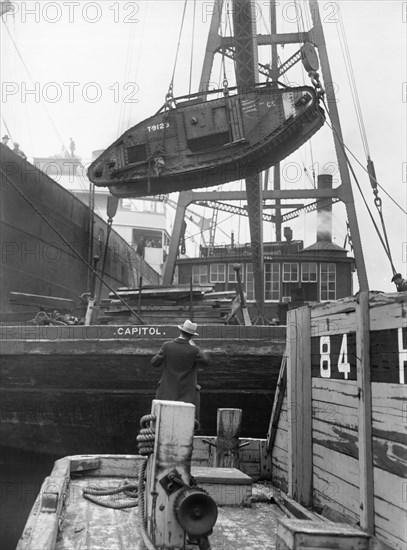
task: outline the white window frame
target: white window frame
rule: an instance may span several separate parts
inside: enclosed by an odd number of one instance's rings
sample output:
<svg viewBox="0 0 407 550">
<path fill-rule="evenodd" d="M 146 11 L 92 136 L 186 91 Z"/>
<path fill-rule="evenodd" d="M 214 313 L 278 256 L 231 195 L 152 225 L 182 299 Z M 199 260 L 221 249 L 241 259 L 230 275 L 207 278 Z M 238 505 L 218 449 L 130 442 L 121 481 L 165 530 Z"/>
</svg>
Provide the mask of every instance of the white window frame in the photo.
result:
<svg viewBox="0 0 407 550">
<path fill-rule="evenodd" d="M 317 283 L 318 281 L 318 266 L 316 262 L 305 262 L 301 264 L 301 282 L 306 283 Z M 304 277 L 304 266 L 315 266 L 315 280 L 310 280 L 312 279 L 305 280 Z M 308 277 L 311 273 L 311 271 L 308 271 L 307 273 Z"/>
<path fill-rule="evenodd" d="M 215 264 L 210 264 L 210 283 L 225 283 L 226 281 L 226 264 L 224 263 L 213 263 Z M 223 274 L 221 269 L 217 269 L 216 273 L 215 275 L 214 270 L 215 266 L 217 268 L 223 268 Z M 215 277 L 216 274 L 216 279 Z"/>
<path fill-rule="evenodd" d="M 192 268 L 192 280 L 193 284 L 204 285 L 208 284 L 208 266 L 206 265 L 193 265 Z"/>
<path fill-rule="evenodd" d="M 286 262 L 282 264 L 282 279 L 283 283 L 291 283 L 298 282 L 299 280 L 299 264 L 296 262 Z M 293 278 L 292 273 L 292 266 L 296 266 L 297 274 L 296 278 Z M 286 265 L 290 267 L 288 274 L 285 270 Z M 289 278 L 286 278 L 286 275 L 289 275 Z"/>
<path fill-rule="evenodd" d="M 247 263 L 246 266 L 246 277 L 245 281 L 246 297 L 246 301 L 249 302 L 255 302 L 255 295 L 254 272 L 254 268 L 253 263 Z"/>
<path fill-rule="evenodd" d="M 264 262 L 264 290 L 265 302 L 279 302 L 281 293 L 281 264 L 277 263 L 269 262 Z M 272 277 L 270 281 L 267 280 L 267 266 L 271 266 L 270 274 L 272 275 L 277 272 L 277 278 L 275 279 Z M 274 293 L 274 298 L 267 298 L 267 292 L 268 294 L 267 285 L 271 282 L 271 287 L 270 294 L 272 297 Z M 273 284 L 277 284 L 278 290 L 273 290 Z"/>
<path fill-rule="evenodd" d="M 329 262 L 324 262 L 320 264 L 320 280 L 319 287 L 320 301 L 327 301 L 336 300 L 336 264 Z M 327 285 L 326 297 L 322 297 L 322 284 L 326 282 Z M 327 272 L 323 274 L 327 276 L 327 280 L 323 282 L 323 276 L 322 269 L 323 271 L 323 266 L 327 266 Z M 334 290 L 330 290 L 329 287 L 330 283 L 334 283 Z M 333 275 L 333 280 L 330 280 L 330 275 Z"/>
</svg>

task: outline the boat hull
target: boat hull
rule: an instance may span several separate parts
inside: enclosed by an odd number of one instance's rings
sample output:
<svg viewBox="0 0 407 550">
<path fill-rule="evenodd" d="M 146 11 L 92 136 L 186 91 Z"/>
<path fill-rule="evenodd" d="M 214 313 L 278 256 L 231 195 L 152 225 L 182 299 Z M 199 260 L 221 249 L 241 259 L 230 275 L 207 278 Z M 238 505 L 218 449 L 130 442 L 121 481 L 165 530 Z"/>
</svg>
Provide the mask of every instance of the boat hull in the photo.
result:
<svg viewBox="0 0 407 550">
<path fill-rule="evenodd" d="M 179 103 L 177 107 L 154 115 L 130 129 L 113 144 L 89 167 L 88 178 L 98 186 L 108 186 L 114 195 L 122 197 L 144 196 L 211 186 L 248 178 L 277 163 L 296 150 L 322 127 L 325 119 L 314 90 L 308 87 L 278 89 L 270 84 L 263 84 L 246 92 L 208 101 L 192 100 Z"/>
<path fill-rule="evenodd" d="M 135 437 L 139 429 L 139 419 L 150 411 L 161 370 L 151 367 L 150 359 L 160 348 L 163 342 L 178 335 L 177 326 L 127 326 L 103 326 L 81 327 L 2 327 L 2 354 L 0 361 L 2 414 L 0 435 L 3 446 L 59 455 L 70 453 L 132 453 L 136 452 Z M 273 398 L 285 342 L 285 327 L 208 326 L 201 328 L 197 345 L 210 352 L 211 362 L 198 376 L 201 389 L 201 434 L 215 435 L 217 408 L 239 408 L 243 409 L 242 436 L 266 437 Z"/>
</svg>

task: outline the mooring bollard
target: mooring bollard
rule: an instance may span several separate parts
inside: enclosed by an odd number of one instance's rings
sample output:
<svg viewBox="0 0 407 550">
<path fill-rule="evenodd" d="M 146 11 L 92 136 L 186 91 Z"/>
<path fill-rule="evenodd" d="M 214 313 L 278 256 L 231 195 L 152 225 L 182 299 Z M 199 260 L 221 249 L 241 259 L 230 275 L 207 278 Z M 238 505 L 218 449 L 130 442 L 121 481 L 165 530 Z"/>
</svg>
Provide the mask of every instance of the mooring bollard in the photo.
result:
<svg viewBox="0 0 407 550">
<path fill-rule="evenodd" d="M 242 409 L 237 409 L 226 408 L 217 410 L 217 435 L 216 444 L 215 463 L 216 467 L 233 468 L 239 468 L 239 437 L 241 428 L 242 414 Z"/>
<path fill-rule="evenodd" d="M 160 548 L 184 548 L 187 540 L 194 540 L 200 549 L 210 548 L 208 537 L 217 518 L 217 507 L 213 499 L 203 490 L 195 486 L 191 486 L 191 462 L 195 416 L 195 406 L 187 403 L 159 400 L 154 400 L 152 406 L 152 416 L 154 417 L 155 433 L 154 452 L 149 456 L 146 471 L 145 498 L 145 507 L 147 519 L 147 533 L 153 544 Z"/>
</svg>

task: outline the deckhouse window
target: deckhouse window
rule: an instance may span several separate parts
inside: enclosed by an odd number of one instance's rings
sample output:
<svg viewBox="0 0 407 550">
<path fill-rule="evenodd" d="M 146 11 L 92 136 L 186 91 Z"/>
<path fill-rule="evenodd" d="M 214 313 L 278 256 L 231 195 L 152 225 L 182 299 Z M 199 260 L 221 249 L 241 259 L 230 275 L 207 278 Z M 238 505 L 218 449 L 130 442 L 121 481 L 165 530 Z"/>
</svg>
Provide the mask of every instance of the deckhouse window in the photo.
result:
<svg viewBox="0 0 407 550">
<path fill-rule="evenodd" d="M 313 282 L 317 282 L 317 264 L 312 262 L 310 263 L 302 263 L 301 268 L 301 281 L 307 283 Z"/>
<path fill-rule="evenodd" d="M 254 279 L 253 264 L 251 263 L 247 263 L 246 266 L 246 297 L 247 301 L 253 301 L 255 300 Z"/>
<path fill-rule="evenodd" d="M 298 282 L 299 278 L 299 264 L 297 263 L 283 263 L 283 279 L 282 277 L 283 282 Z"/>
<path fill-rule="evenodd" d="M 203 285 L 208 284 L 208 267 L 205 265 L 195 265 L 192 269 L 192 278 L 193 284 Z"/>
<path fill-rule="evenodd" d="M 213 283 L 224 283 L 226 280 L 226 264 L 211 264 L 210 267 L 210 282 Z"/>
<path fill-rule="evenodd" d="M 264 263 L 264 270 L 265 300 L 268 301 L 279 301 L 280 297 L 280 264 L 268 263 Z"/>
<path fill-rule="evenodd" d="M 332 300 L 336 300 L 336 265 L 333 263 L 321 263 L 320 268 L 320 297 L 321 301 Z"/>
</svg>

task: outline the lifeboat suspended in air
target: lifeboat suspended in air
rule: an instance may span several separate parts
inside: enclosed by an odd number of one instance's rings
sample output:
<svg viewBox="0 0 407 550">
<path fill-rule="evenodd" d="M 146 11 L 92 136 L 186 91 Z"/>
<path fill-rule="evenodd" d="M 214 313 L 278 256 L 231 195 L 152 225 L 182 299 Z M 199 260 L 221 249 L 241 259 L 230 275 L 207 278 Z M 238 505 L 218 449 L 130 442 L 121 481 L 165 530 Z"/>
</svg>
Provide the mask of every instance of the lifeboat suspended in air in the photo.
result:
<svg viewBox="0 0 407 550">
<path fill-rule="evenodd" d="M 313 87 L 277 87 L 275 83 L 260 83 L 242 92 L 236 88 L 230 88 L 220 97 L 221 90 L 186 96 L 170 100 L 153 116 L 139 123 L 127 131 L 92 163 L 88 171 L 88 177 L 97 186 L 109 187 L 112 194 L 119 197 L 138 197 L 213 186 L 253 176 L 281 161 L 314 135 L 324 122 L 324 112 L 319 105 L 318 95 Z"/>
</svg>

